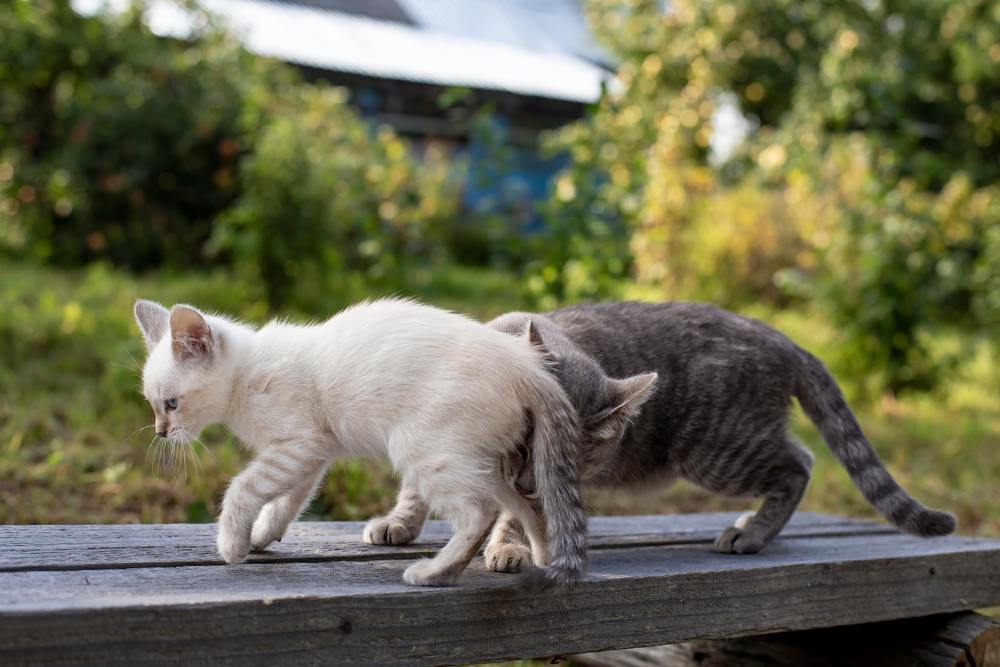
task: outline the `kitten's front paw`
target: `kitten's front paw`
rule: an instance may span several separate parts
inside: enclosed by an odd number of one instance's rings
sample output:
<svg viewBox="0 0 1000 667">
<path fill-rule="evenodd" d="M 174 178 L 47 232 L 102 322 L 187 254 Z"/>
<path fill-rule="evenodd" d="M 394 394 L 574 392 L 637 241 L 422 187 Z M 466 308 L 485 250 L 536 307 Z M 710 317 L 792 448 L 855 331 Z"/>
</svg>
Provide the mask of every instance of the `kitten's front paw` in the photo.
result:
<svg viewBox="0 0 1000 667">
<path fill-rule="evenodd" d="M 255 521 L 252 529 L 251 538 L 251 544 L 254 551 L 262 550 L 275 541 L 280 541 L 287 529 L 286 525 L 276 519 L 271 505 L 267 505 Z"/>
<path fill-rule="evenodd" d="M 416 562 L 405 570 L 403 576 L 406 583 L 418 586 L 448 586 L 453 584 L 457 581 L 459 574 L 450 574 L 437 570 L 431 559 L 425 559 Z"/>
<path fill-rule="evenodd" d="M 371 520 L 366 526 L 363 533 L 363 540 L 365 544 L 380 545 L 403 545 L 412 542 L 417 536 L 418 532 L 391 516 L 385 517 L 377 517 Z"/>
<path fill-rule="evenodd" d="M 250 540 L 248 535 L 242 535 L 230 529 L 226 529 L 220 526 L 217 541 L 217 546 L 219 554 L 226 563 L 231 564 L 241 563 L 245 561 L 249 553 L 250 547 Z"/>
<path fill-rule="evenodd" d="M 487 570 L 495 572 L 516 573 L 520 571 L 522 563 L 531 563 L 531 552 L 529 548 L 521 544 L 511 543 L 491 543 L 484 550 L 484 559 Z"/>
</svg>

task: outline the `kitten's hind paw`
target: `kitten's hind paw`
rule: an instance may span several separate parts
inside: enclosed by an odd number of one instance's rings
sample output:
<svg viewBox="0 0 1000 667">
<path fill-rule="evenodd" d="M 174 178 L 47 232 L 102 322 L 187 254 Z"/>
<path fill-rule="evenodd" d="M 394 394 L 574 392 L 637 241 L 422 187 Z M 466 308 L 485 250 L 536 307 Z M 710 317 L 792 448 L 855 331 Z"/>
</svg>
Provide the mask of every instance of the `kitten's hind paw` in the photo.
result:
<svg viewBox="0 0 1000 667">
<path fill-rule="evenodd" d="M 403 545 L 412 542 L 417 536 L 418 532 L 391 516 L 385 517 L 378 517 L 371 520 L 366 526 L 363 533 L 363 542 L 372 545 Z"/>
<path fill-rule="evenodd" d="M 484 552 L 484 559 L 487 570 L 495 572 L 516 573 L 520 571 L 523 563 L 531 564 L 531 550 L 522 544 L 506 543 L 489 543 Z"/>
<path fill-rule="evenodd" d="M 725 530 L 715 541 L 715 548 L 719 553 L 734 554 L 749 554 L 756 553 L 762 549 L 765 545 L 754 539 L 741 528 L 735 526 L 731 526 Z"/>
<path fill-rule="evenodd" d="M 404 581 L 412 585 L 421 586 L 447 586 L 455 584 L 461 572 L 457 574 L 449 570 L 439 571 L 431 559 L 423 559 L 408 567 L 404 572 Z"/>
</svg>

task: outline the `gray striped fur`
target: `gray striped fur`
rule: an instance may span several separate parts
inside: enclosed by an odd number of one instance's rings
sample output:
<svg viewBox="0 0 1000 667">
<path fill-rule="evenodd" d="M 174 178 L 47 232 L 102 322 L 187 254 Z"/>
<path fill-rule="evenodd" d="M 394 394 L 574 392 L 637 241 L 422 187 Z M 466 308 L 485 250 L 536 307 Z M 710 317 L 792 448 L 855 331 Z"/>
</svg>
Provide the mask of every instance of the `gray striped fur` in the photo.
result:
<svg viewBox="0 0 1000 667">
<path fill-rule="evenodd" d="M 580 474 L 579 469 L 581 424 L 577 412 L 558 383 L 554 382 L 550 391 L 537 391 L 536 403 L 541 406 L 533 415 L 533 430 L 529 447 L 534 463 L 533 471 L 537 485 L 537 495 L 542 507 L 549 555 L 547 564 L 535 572 L 535 576 L 525 582 L 537 585 L 550 583 L 563 584 L 580 578 L 585 570 L 587 554 L 587 521 L 580 489 Z M 530 319 L 522 330 L 534 344 L 538 345 L 537 332 Z"/>
<path fill-rule="evenodd" d="M 626 302 L 576 306 L 544 314 L 512 313 L 493 320 L 491 326 L 515 334 L 531 319 L 552 359 L 552 367 L 578 412 L 587 432 L 583 464 L 587 483 L 612 486 L 679 476 L 724 495 L 763 497 L 762 507 L 745 525 L 729 527 L 715 543 L 719 551 L 730 553 L 753 553 L 764 547 L 780 532 L 800 502 L 810 478 L 812 455 L 787 433 L 791 398 L 795 396 L 866 498 L 887 519 L 905 531 L 924 536 L 952 533 L 956 523 L 953 515 L 923 507 L 896 483 L 863 433 L 834 379 L 819 360 L 767 325 L 706 304 Z M 509 514 L 502 516 L 486 552 L 488 564 L 495 570 L 516 570 L 519 551 L 503 545 L 516 545 L 521 537 Z M 547 465 L 526 465 L 517 479 L 521 491 L 529 494 L 534 484 L 532 477 Z M 655 392 L 635 392 L 645 371 L 658 372 Z"/>
</svg>

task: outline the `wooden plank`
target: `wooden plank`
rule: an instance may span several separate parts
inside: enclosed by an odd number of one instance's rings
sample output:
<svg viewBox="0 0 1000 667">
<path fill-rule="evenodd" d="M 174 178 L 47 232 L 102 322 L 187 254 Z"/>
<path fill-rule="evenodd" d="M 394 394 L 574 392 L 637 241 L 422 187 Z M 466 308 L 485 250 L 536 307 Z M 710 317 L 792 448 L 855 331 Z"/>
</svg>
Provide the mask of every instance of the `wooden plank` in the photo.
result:
<svg viewBox="0 0 1000 667">
<path fill-rule="evenodd" d="M 884 667 L 1000 667 L 1000 621 L 970 612 L 912 619 L 724 640 L 707 640 L 656 647 L 574 655 L 573 662 L 598 667 L 655 667 L 661 665 L 676 667 L 839 667 L 843 665 L 874 665 Z"/>
<path fill-rule="evenodd" d="M 222 565 L 215 550 L 215 526 L 211 524 L 169 524 L 165 525 L 0 526 L 0 544 L 5 545 L 0 555 L 0 571 L 19 571 L 39 569 L 64 569 L 199 565 Z M 373 546 L 360 543 L 364 522 L 296 522 L 283 541 L 270 547 L 267 552 L 250 555 L 253 562 L 292 562 L 340 560 L 411 559 L 433 555 L 450 536 L 450 527 L 443 521 L 430 521 L 416 544 L 399 547 Z M 594 549 L 712 542 L 723 529 L 733 523 L 739 513 L 707 513 L 699 514 L 591 518 L 590 546 Z M 891 527 L 871 522 L 813 513 L 798 513 L 782 535 L 786 538 L 827 535 L 886 534 L 896 531 Z"/>
<path fill-rule="evenodd" d="M 701 544 L 613 549 L 594 552 L 588 579 L 567 589 L 538 593 L 515 590 L 509 576 L 482 572 L 477 562 L 460 587 L 416 590 L 401 583 L 405 561 L 294 563 L 250 563 L 236 566 L 9 572 L 0 574 L 0 663 L 5 665 L 151 663 L 251 664 L 434 665 L 592 651 L 884 621 L 1000 604 L 1000 542 L 960 537 L 924 540 L 904 535 L 868 535 L 860 537 L 818 537 L 779 541 L 766 552 L 752 556 L 721 555 Z"/>
</svg>

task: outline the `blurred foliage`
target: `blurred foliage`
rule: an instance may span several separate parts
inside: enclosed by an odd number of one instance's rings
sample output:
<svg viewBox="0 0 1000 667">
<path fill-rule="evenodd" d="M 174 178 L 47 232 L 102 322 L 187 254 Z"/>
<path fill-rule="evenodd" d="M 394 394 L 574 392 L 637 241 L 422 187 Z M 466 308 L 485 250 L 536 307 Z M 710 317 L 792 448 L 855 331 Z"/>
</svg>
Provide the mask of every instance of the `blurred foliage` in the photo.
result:
<svg viewBox="0 0 1000 667">
<path fill-rule="evenodd" d="M 575 164 L 558 179 L 550 205 L 553 230 L 566 230 L 562 247 L 530 283 L 559 298 L 607 294 L 600 281 L 631 268 L 641 283 L 658 286 L 664 297 L 710 299 L 731 306 L 762 300 L 780 304 L 805 296 L 823 304 L 843 330 L 855 373 L 871 371 L 879 387 L 894 391 L 931 386 L 942 367 L 930 363 L 924 340 L 939 323 L 985 329 L 997 322 L 997 248 L 1000 111 L 1000 4 L 985 0 L 848 3 L 729 0 L 659 2 L 655 0 L 591 0 L 588 14 L 599 35 L 621 60 L 617 81 L 587 119 L 554 135 L 552 146 L 570 151 Z M 725 106 L 736 107 L 749 122 L 750 134 L 732 156 L 713 154 L 712 139 Z M 583 267 L 582 290 L 573 289 L 567 269 Z M 631 258 L 620 252 L 625 238 L 630 240 Z"/>
<path fill-rule="evenodd" d="M 531 213 L 530 206 L 525 210 L 524 193 L 508 186 L 516 176 L 517 162 L 515 150 L 510 141 L 509 124 L 496 112 L 495 103 L 485 103 L 473 109 L 474 100 L 470 99 L 466 109 L 452 109 L 452 114 L 457 111 L 469 117 L 468 155 L 456 159 L 456 168 L 462 171 L 465 188 L 487 193 L 477 198 L 463 213 L 462 220 L 455 225 L 450 243 L 455 258 L 460 262 L 509 267 L 521 265 L 526 259 L 525 217 Z M 455 102 L 454 95 L 449 97 L 446 92 L 439 101 L 440 106 L 448 108 Z"/>
<path fill-rule="evenodd" d="M 321 312 L 350 281 L 397 286 L 403 263 L 433 264 L 444 256 L 459 203 L 459 173 L 433 145 L 418 155 L 388 127 L 372 128 L 350 108 L 343 91 L 303 84 L 290 66 L 250 55 L 214 26 L 214 19 L 192 7 L 197 32 L 184 41 L 158 37 L 149 30 L 141 2 L 122 13 L 82 17 L 64 0 L 18 1 L 0 5 L 0 193 L 0 250 L 65 267 L 102 259 L 133 269 L 236 263 L 243 274 L 263 280 L 269 305 L 277 308 L 291 299 Z"/>
<path fill-rule="evenodd" d="M 343 294 L 343 283 L 357 277 L 372 287 L 402 285 L 401 272 L 414 257 L 433 262 L 443 258 L 445 228 L 457 217 L 458 185 L 443 153 L 431 146 L 422 157 L 413 155 L 408 145 L 385 126 L 373 132 L 348 105 L 345 92 L 323 86 L 298 86 L 275 99 L 254 151 L 242 164 L 240 174 L 242 194 L 232 209 L 222 215 L 213 239 L 214 248 L 231 251 L 238 266 L 264 282 L 271 307 L 280 307 L 290 300 L 322 313 L 331 293 Z"/>
<path fill-rule="evenodd" d="M 82 17 L 64 0 L 16 0 L 0 5 L 0 189 L 0 246 L 59 265 L 74 265 L 101 258 L 136 269 L 163 264 L 182 266 L 205 261 L 201 248 L 211 233 L 213 219 L 238 195 L 237 168 L 250 143 L 244 120 L 255 89 L 272 88 L 284 72 L 274 64 L 252 57 L 206 24 L 190 43 L 158 38 L 146 28 L 140 4 L 121 14 Z"/>
</svg>

